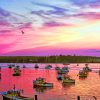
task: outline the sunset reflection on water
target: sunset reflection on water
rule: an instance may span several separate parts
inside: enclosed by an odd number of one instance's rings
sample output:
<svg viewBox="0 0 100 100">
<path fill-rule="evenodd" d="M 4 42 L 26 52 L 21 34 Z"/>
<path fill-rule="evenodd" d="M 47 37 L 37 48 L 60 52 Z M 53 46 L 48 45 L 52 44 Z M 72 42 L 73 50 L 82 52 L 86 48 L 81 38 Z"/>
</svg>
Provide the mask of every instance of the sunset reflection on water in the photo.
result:
<svg viewBox="0 0 100 100">
<path fill-rule="evenodd" d="M 78 74 L 78 70 L 70 70 L 69 74 L 71 77 L 71 78 L 75 79 L 75 84 L 67 85 L 62 85 L 61 81 L 58 81 L 56 77 L 57 77 L 57 72 L 54 70 L 39 69 L 35 69 L 31 67 L 29 68 L 21 68 L 21 76 L 12 76 L 13 72 L 13 69 L 9 69 L 9 68 L 4 67 L 1 69 L 1 73 L 0 88 L 0 92 L 1 92 L 13 89 L 15 83 L 16 89 L 19 89 L 24 90 L 20 93 L 25 96 L 32 97 L 36 94 L 38 95 L 38 98 L 42 98 L 39 100 L 43 100 L 50 97 L 50 96 L 55 97 L 58 95 L 62 97 L 64 97 L 64 95 L 84 95 L 99 96 L 100 92 L 100 77 L 98 73 L 95 72 L 97 71 L 90 72 L 87 78 L 83 79 L 79 79 Z M 45 78 L 47 82 L 54 83 L 54 87 L 52 88 L 33 88 L 33 80 L 34 80 L 39 77 L 41 77 Z M 91 68 L 92 68 L 97 65 L 95 65 L 91 64 Z M 75 65 L 69 65 L 69 67 L 73 66 Z M 83 64 L 80 64 L 80 68 L 81 66 Z M 59 63 L 58 65 L 60 66 Z M 98 68 L 99 64 L 97 67 Z"/>
</svg>

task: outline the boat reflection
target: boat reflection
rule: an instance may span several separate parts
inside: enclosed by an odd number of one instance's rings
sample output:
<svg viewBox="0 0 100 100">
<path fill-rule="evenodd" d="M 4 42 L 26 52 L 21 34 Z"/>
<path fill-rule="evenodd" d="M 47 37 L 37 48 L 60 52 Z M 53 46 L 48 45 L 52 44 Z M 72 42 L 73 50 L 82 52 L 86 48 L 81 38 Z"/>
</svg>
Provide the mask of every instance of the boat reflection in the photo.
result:
<svg viewBox="0 0 100 100">
<path fill-rule="evenodd" d="M 36 92 L 40 93 L 44 93 L 46 91 L 53 89 L 53 87 L 38 87 L 34 88 Z"/>
<path fill-rule="evenodd" d="M 72 83 L 62 83 L 62 86 L 65 88 L 70 88 L 70 87 L 75 85 L 75 82 L 74 84 Z"/>
</svg>

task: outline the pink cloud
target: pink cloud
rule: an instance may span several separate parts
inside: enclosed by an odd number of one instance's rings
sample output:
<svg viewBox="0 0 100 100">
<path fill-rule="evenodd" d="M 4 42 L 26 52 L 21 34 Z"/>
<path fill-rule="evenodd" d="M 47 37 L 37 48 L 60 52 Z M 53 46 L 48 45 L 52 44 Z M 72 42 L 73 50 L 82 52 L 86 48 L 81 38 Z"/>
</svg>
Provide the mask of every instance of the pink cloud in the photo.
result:
<svg viewBox="0 0 100 100">
<path fill-rule="evenodd" d="M 20 28 L 18 29 L 31 29 L 32 27 L 32 23 L 30 22 L 26 23 L 24 23 L 18 27 Z"/>
<path fill-rule="evenodd" d="M 98 3 L 95 3 L 88 5 L 92 8 L 98 8 L 96 9 L 100 8 L 100 4 Z"/>
<path fill-rule="evenodd" d="M 9 26 L 11 24 L 7 22 L 8 21 L 0 20 L 0 26 Z"/>
<path fill-rule="evenodd" d="M 9 33 L 13 31 L 9 30 L 0 30 L 0 35 L 2 32 L 2 36 L 4 33 Z"/>
<path fill-rule="evenodd" d="M 43 47 L 33 48 L 18 50 L 14 51 L 2 54 L 3 55 L 18 56 L 22 55 L 23 56 L 44 56 L 57 55 L 61 55 L 59 54 L 66 55 L 75 55 L 73 54 L 77 55 L 92 56 L 100 56 L 100 49 L 94 49 L 96 50 L 92 49 L 75 49 L 61 48 L 56 47 L 52 46 L 47 47 L 49 46 L 41 46 Z"/>
<path fill-rule="evenodd" d="M 90 19 L 88 20 L 93 19 L 95 20 L 96 19 L 100 19 L 100 13 L 98 12 L 84 12 L 86 13 L 81 13 L 73 15 L 73 16 L 78 17 L 85 18 L 86 19 Z"/>
</svg>

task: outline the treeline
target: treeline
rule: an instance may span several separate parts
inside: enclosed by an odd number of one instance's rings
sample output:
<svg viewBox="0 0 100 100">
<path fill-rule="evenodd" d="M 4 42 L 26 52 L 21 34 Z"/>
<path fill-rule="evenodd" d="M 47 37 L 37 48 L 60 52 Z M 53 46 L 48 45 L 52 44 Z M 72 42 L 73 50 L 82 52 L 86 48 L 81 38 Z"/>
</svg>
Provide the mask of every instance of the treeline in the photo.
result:
<svg viewBox="0 0 100 100">
<path fill-rule="evenodd" d="M 75 56 L 67 55 L 68 56 L 62 55 L 58 55 L 60 56 L 0 56 L 0 63 L 99 63 L 100 61 L 100 57 L 96 57 L 86 56 L 77 56 L 73 55 Z"/>
</svg>

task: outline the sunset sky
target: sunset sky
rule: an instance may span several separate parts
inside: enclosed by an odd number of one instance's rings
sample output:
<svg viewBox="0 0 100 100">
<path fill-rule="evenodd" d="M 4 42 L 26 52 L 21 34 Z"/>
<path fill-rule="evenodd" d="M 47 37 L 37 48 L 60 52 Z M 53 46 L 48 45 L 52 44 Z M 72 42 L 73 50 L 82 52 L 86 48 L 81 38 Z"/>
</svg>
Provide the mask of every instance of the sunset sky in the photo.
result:
<svg viewBox="0 0 100 100">
<path fill-rule="evenodd" d="M 13 56 L 20 55 L 49 55 L 56 55 L 63 54 L 68 55 L 70 54 L 94 56 L 100 56 L 100 0 L 0 0 L 0 55 L 4 56 L 9 55 Z M 21 34 L 23 30 L 24 34 Z"/>
</svg>

